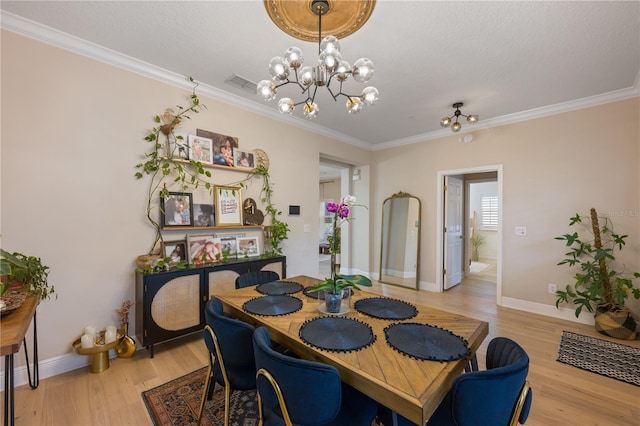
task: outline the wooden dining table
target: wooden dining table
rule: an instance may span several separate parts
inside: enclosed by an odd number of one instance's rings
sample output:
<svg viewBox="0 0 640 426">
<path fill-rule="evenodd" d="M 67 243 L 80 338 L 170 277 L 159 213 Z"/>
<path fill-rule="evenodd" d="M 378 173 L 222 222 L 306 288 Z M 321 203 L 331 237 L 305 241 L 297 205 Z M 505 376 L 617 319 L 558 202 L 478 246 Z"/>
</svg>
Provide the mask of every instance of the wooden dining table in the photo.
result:
<svg viewBox="0 0 640 426">
<path fill-rule="evenodd" d="M 422 425 L 429 419 L 450 388 L 454 379 L 462 373 L 488 333 L 488 323 L 479 320 L 412 303 L 418 314 L 409 319 L 399 320 L 382 319 L 363 314 L 352 307 L 359 299 L 385 297 L 368 291 L 355 291 L 351 297 L 351 310 L 342 316 L 354 319 L 370 326 L 376 339 L 372 343 L 360 349 L 349 351 L 333 351 L 321 349 L 305 342 L 299 334 L 301 328 L 308 321 L 328 315 L 319 311 L 319 300 L 306 295 L 301 291 L 289 295 L 302 300 L 302 307 L 297 311 L 283 315 L 257 315 L 242 308 L 246 302 L 265 295 L 259 293 L 254 286 L 216 294 L 214 296 L 222 301 L 225 310 L 230 316 L 251 324 L 255 327 L 264 326 L 269 330 L 272 340 L 287 347 L 302 358 L 331 365 L 337 368 L 343 381 L 380 403 L 417 424 Z M 466 341 L 470 355 L 452 361 L 433 361 L 412 357 L 398 351 L 387 342 L 384 329 L 393 324 L 403 322 L 425 324 L 449 331 Z M 303 288 L 319 283 L 318 279 L 306 276 L 295 276 L 282 281 L 298 282 Z"/>
</svg>

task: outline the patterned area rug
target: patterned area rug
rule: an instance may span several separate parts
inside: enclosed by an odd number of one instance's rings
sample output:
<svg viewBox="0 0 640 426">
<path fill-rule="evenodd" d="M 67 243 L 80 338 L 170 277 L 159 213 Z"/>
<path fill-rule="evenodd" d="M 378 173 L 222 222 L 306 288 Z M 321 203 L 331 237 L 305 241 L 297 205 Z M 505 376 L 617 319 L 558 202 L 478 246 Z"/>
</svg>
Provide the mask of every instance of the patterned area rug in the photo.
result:
<svg viewBox="0 0 640 426">
<path fill-rule="evenodd" d="M 197 425 L 197 419 L 207 368 L 203 368 L 142 393 L 142 396 L 151 418 L 155 426 L 176 425 Z M 258 411 L 256 391 L 232 391 L 230 405 L 230 426 L 256 426 L 258 422 Z M 201 426 L 222 426 L 224 422 L 224 391 L 221 386 L 216 385 L 212 401 L 206 401 Z"/>
<path fill-rule="evenodd" d="M 574 366 L 581 369 L 593 372 L 638 386 L 640 386 L 640 348 L 633 347 L 566 331 L 563 331 L 557 361 Z"/>
</svg>

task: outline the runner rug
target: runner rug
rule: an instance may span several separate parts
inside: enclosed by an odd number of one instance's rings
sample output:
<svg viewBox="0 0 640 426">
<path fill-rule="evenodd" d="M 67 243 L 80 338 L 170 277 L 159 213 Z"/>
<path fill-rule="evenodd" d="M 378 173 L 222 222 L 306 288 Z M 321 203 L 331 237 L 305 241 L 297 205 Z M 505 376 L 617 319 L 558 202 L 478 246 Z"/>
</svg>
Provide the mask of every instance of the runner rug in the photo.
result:
<svg viewBox="0 0 640 426">
<path fill-rule="evenodd" d="M 197 420 L 207 368 L 205 367 L 152 389 L 142 392 L 142 396 L 151 418 L 155 426 L 176 425 L 197 425 Z M 239 426 L 256 426 L 258 422 L 258 411 L 256 391 L 232 391 L 230 402 L 230 425 Z M 201 425 L 205 426 L 224 426 L 224 389 L 216 384 L 212 400 L 206 402 Z"/>
<path fill-rule="evenodd" d="M 566 331 L 563 331 L 557 361 L 582 369 L 632 384 L 640 387 L 640 348 L 633 347 Z"/>
</svg>

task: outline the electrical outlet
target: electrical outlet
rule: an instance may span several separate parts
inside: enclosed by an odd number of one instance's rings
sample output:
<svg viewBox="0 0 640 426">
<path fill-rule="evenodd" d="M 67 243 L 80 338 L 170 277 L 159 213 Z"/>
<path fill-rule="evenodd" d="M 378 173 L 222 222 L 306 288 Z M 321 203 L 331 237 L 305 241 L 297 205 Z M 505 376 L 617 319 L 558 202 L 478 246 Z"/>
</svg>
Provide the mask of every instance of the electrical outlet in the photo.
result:
<svg viewBox="0 0 640 426">
<path fill-rule="evenodd" d="M 548 284 L 548 292 L 552 294 L 555 294 L 557 290 L 557 285 L 552 283 Z"/>
</svg>

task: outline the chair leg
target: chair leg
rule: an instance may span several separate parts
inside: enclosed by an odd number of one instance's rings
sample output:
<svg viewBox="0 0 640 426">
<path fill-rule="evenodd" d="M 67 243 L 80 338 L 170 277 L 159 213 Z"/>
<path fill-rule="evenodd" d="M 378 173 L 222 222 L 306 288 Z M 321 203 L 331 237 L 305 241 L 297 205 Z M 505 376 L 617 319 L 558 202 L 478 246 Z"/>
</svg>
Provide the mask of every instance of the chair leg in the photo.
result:
<svg viewBox="0 0 640 426">
<path fill-rule="evenodd" d="M 230 398 L 231 390 L 229 386 L 225 386 L 225 409 L 224 426 L 229 426 L 230 410 Z"/>
<path fill-rule="evenodd" d="M 204 409 L 205 403 L 207 399 L 207 396 L 209 392 L 209 387 L 213 388 L 215 381 L 211 379 L 213 374 L 211 366 L 209 366 L 206 376 L 201 401 L 198 417 L 198 425 L 200 425 Z"/>
</svg>

